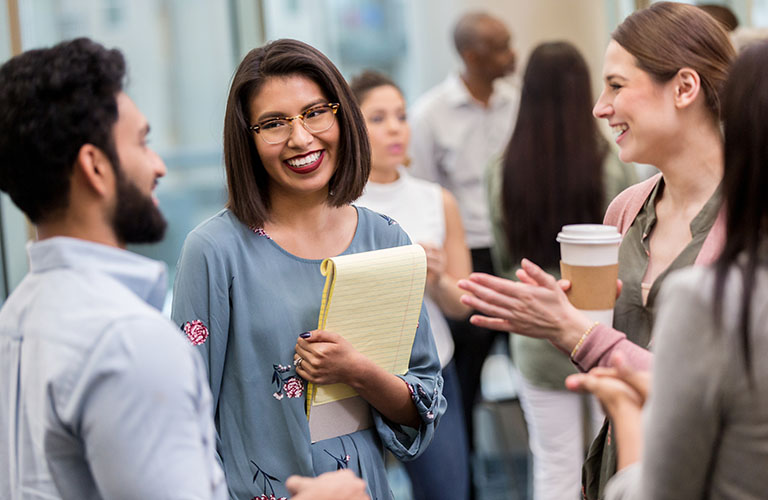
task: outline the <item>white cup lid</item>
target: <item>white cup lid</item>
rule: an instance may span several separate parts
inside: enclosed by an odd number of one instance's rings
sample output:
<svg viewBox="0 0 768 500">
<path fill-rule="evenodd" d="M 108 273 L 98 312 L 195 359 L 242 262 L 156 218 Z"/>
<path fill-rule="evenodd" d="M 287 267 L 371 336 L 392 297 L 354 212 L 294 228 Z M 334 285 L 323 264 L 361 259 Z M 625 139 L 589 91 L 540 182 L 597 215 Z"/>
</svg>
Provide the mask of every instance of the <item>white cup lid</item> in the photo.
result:
<svg viewBox="0 0 768 500">
<path fill-rule="evenodd" d="M 563 226 L 561 231 L 557 236 L 556 241 L 561 243 L 582 244 L 616 244 L 621 242 L 622 237 L 615 226 L 596 224 L 573 224 Z"/>
</svg>

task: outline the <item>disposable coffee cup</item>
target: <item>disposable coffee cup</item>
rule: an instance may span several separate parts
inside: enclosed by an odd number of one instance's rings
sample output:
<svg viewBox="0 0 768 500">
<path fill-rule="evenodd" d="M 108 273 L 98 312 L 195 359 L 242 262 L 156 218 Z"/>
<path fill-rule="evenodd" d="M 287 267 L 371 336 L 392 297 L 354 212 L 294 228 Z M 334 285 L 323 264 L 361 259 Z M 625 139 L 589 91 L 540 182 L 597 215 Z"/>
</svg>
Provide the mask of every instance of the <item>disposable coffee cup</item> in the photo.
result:
<svg viewBox="0 0 768 500">
<path fill-rule="evenodd" d="M 556 239 L 561 245 L 561 277 L 571 282 L 571 287 L 567 294 L 570 302 L 592 320 L 611 326 L 617 290 L 618 266 L 618 251 L 622 237 L 615 226 L 592 224 L 575 224 L 563 226 Z"/>
</svg>

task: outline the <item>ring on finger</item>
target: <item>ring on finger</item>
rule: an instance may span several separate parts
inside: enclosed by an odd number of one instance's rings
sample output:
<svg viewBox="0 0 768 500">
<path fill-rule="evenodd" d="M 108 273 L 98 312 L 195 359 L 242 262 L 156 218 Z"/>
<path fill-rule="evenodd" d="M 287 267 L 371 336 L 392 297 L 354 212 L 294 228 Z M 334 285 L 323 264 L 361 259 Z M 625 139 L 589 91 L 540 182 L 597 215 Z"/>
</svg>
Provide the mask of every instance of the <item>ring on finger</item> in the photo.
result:
<svg viewBox="0 0 768 500">
<path fill-rule="evenodd" d="M 303 361 L 303 358 L 299 356 L 294 360 L 294 364 L 296 368 L 300 368 L 299 367 Z"/>
</svg>

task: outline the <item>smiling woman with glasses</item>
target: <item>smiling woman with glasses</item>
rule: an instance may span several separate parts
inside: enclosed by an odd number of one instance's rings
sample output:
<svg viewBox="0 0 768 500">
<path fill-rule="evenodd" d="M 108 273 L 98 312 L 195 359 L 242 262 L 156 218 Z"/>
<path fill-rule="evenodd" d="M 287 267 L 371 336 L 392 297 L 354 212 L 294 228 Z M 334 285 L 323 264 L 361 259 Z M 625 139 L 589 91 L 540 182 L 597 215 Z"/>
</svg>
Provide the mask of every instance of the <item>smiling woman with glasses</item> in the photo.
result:
<svg viewBox="0 0 768 500">
<path fill-rule="evenodd" d="M 302 124 L 310 133 L 322 133 L 329 129 L 335 122 L 334 118 L 339 107 L 339 103 L 328 103 L 313 106 L 300 114 L 292 117 L 275 117 L 266 119 L 261 122 L 249 127 L 249 129 L 256 133 L 268 144 L 279 144 L 287 140 L 291 134 L 294 120 L 300 119 Z"/>
<path fill-rule="evenodd" d="M 439 361 L 424 308 L 421 315 L 407 374 L 401 377 L 386 373 L 333 332 L 316 330 L 324 281 L 319 264 L 328 257 L 409 244 L 408 236 L 390 219 L 350 203 L 361 195 L 370 171 L 370 148 L 364 119 L 350 89 L 335 66 L 319 51 L 296 40 L 278 40 L 248 53 L 235 74 L 228 99 L 224 130 L 224 152 L 229 198 L 226 208 L 191 232 L 183 248 L 174 289 L 173 318 L 204 358 L 214 399 L 218 448 L 232 498 L 287 497 L 284 481 L 291 474 L 315 475 L 345 467 L 366 479 L 371 498 L 391 499 L 382 453 L 384 446 L 402 460 L 414 459 L 430 442 L 438 419 L 445 409 Z M 304 406 L 306 382 L 326 384 L 340 382 L 348 384 L 370 403 L 374 426 L 366 430 L 311 444 Z"/>
</svg>

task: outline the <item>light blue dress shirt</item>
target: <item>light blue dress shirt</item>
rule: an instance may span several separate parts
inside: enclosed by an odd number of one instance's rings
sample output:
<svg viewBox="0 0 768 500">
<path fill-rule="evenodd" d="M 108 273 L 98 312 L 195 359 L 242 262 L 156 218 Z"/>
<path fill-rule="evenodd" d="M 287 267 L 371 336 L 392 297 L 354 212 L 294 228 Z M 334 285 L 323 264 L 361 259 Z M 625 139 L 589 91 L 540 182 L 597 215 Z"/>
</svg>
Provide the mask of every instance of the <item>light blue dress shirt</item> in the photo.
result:
<svg viewBox="0 0 768 500">
<path fill-rule="evenodd" d="M 165 265 L 120 249 L 71 238 L 56 237 L 29 245 L 30 272 L 0 310 L 0 499 L 196 499 L 227 498 L 223 474 L 215 458 L 211 398 L 201 360 L 159 310 L 167 286 Z"/>
</svg>

